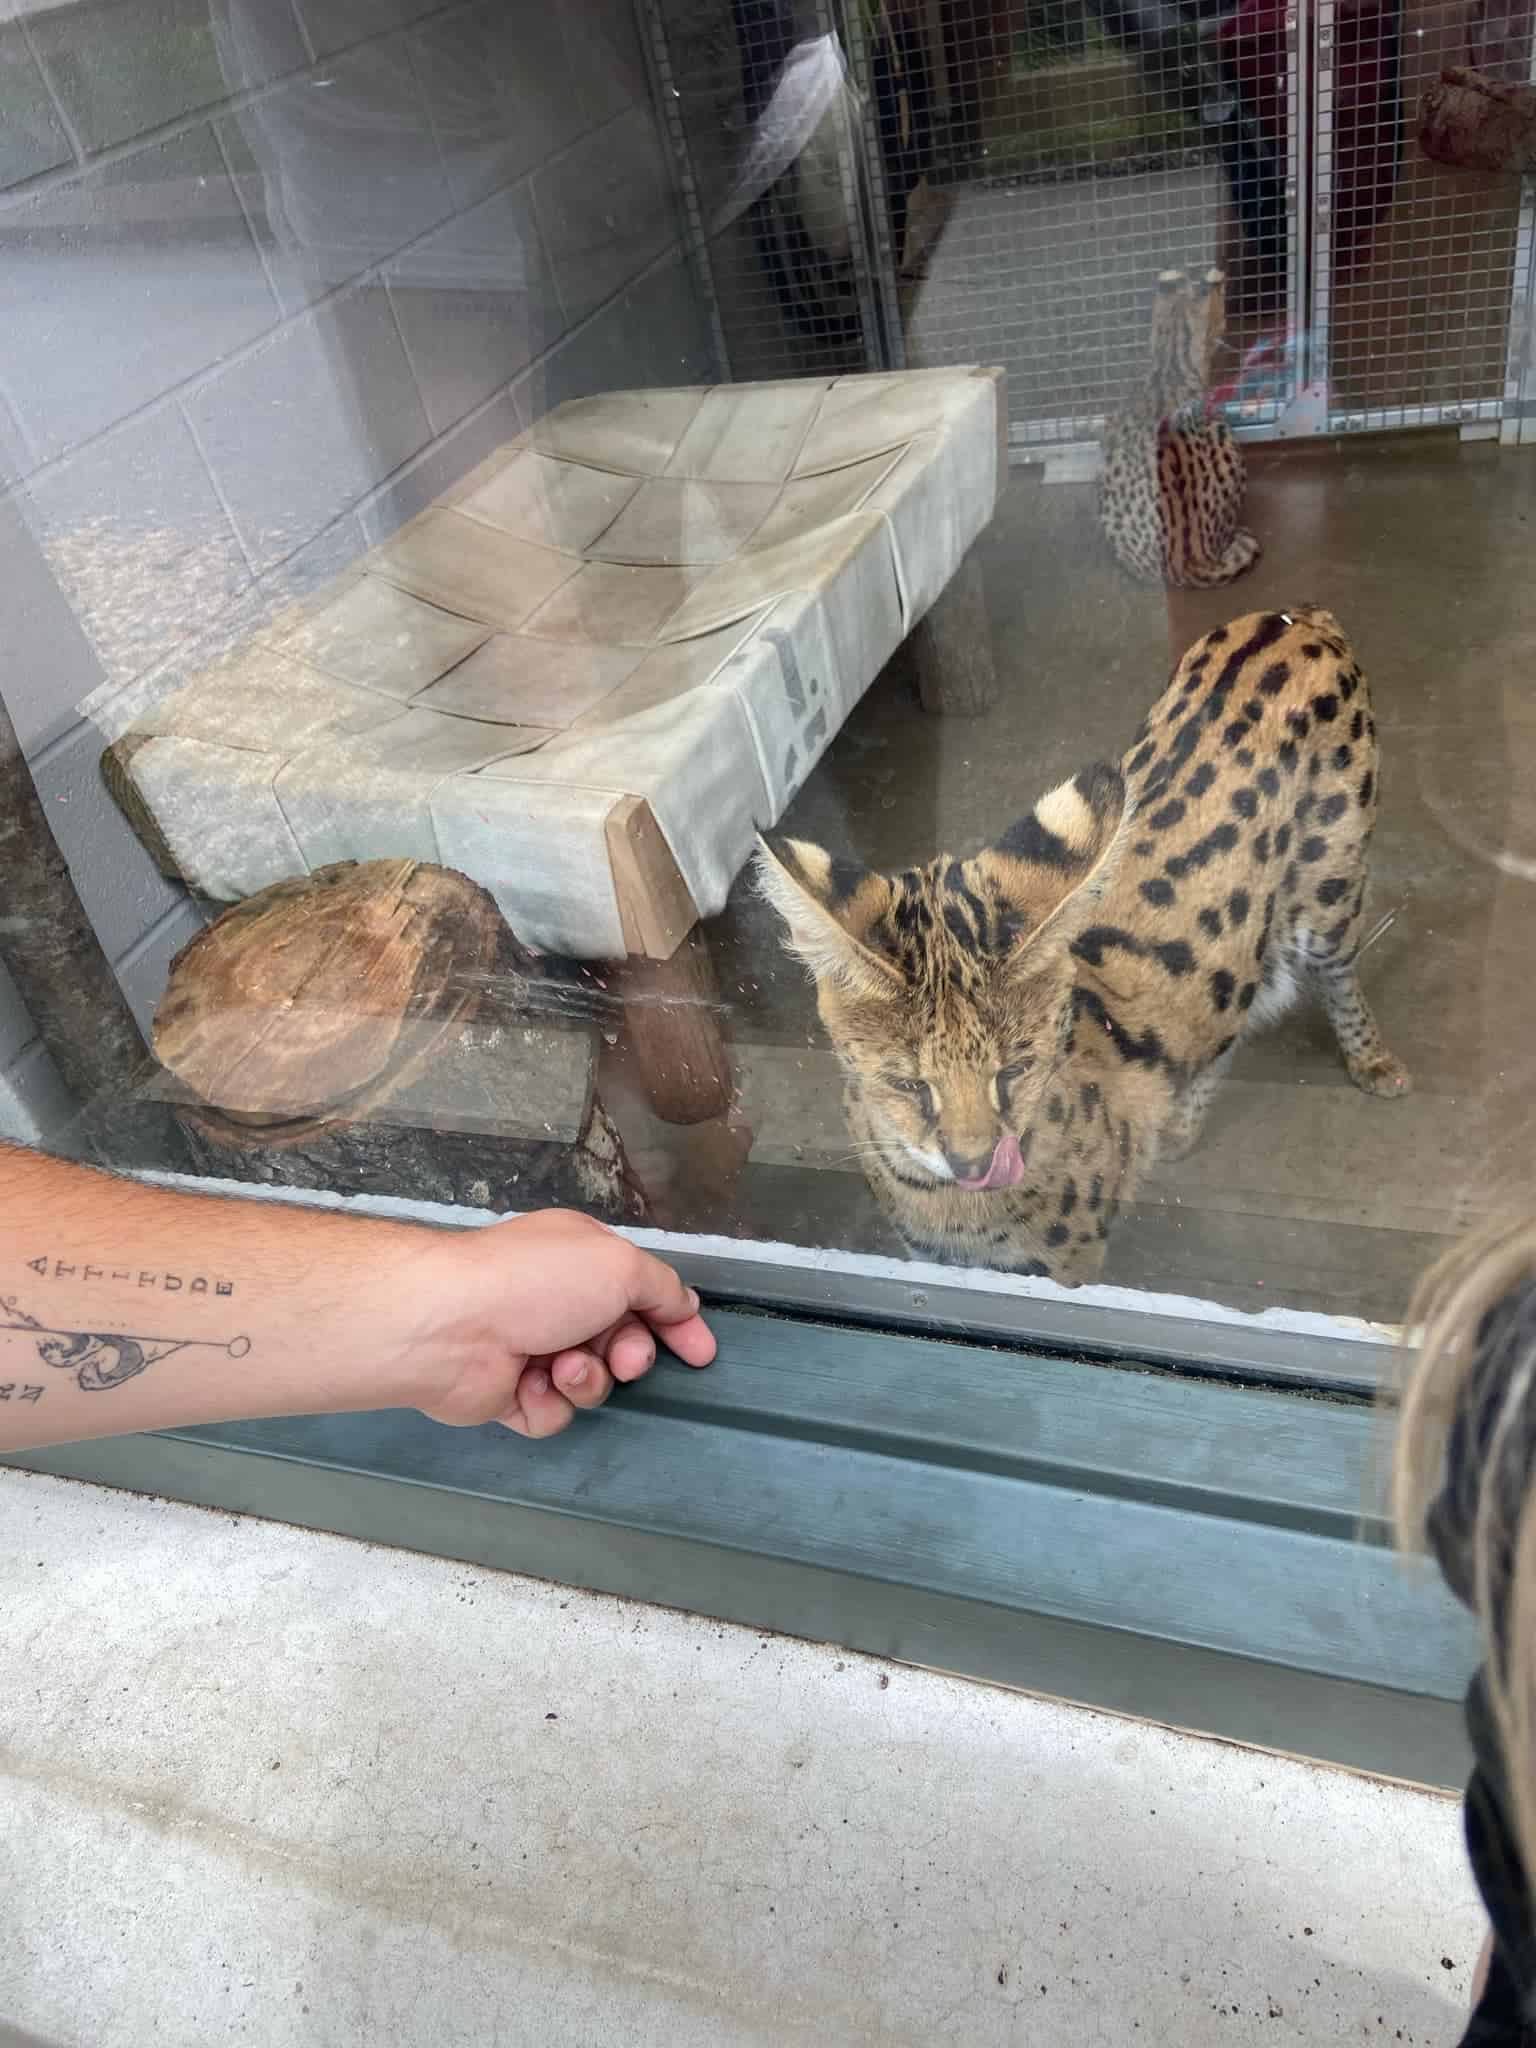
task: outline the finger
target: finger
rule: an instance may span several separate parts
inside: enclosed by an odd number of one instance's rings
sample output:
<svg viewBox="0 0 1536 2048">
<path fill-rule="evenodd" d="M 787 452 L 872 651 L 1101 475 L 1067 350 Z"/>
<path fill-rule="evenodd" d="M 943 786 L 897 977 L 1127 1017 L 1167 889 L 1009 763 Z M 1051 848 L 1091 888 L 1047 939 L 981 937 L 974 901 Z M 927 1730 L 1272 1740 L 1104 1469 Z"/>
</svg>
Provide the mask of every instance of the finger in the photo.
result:
<svg viewBox="0 0 1536 2048">
<path fill-rule="evenodd" d="M 544 1438 L 557 1433 L 568 1425 L 574 1414 L 573 1406 L 553 1387 L 548 1370 L 542 1365 L 528 1365 L 520 1376 L 514 1406 L 503 1419 L 510 1427 L 517 1428 L 521 1419 L 521 1433 L 533 1438 Z"/>
<path fill-rule="evenodd" d="M 656 1340 L 649 1327 L 637 1317 L 629 1316 L 620 1320 L 599 1345 L 613 1378 L 624 1383 L 634 1381 L 649 1371 L 656 1359 Z"/>
<path fill-rule="evenodd" d="M 574 1407 L 586 1410 L 600 1406 L 612 1390 L 613 1381 L 609 1369 L 594 1349 L 579 1346 L 557 1354 L 551 1362 L 550 1373 L 555 1387 Z"/>
<path fill-rule="evenodd" d="M 710 1364 L 716 1353 L 716 1342 L 699 1314 L 699 1298 L 672 1268 L 650 1254 L 640 1252 L 630 1290 L 631 1306 L 639 1312 L 681 1360 L 696 1367 Z"/>
</svg>

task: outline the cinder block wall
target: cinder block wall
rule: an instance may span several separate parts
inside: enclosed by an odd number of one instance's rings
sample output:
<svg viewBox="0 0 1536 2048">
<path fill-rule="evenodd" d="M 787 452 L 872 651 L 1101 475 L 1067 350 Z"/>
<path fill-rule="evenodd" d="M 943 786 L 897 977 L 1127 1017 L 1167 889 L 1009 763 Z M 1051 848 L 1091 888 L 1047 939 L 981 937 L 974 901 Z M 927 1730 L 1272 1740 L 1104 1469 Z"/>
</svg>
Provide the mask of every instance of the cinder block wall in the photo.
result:
<svg viewBox="0 0 1536 2048">
<path fill-rule="evenodd" d="M 6 631 L 0 686 L 91 917 L 141 1020 L 154 1008 L 171 957 L 199 925 L 197 907 L 157 873 L 100 784 L 99 753 L 134 713 L 287 598 L 328 578 L 502 441 L 559 402 L 594 390 L 710 377 L 708 327 L 682 252 L 670 173 L 629 0 L 104 0 L 104 5 L 14 0 L 0 26 L 0 585 Z M 0 1129 L 36 1137 L 63 1111 L 63 1091 L 10 983 L 0 978 Z"/>
</svg>

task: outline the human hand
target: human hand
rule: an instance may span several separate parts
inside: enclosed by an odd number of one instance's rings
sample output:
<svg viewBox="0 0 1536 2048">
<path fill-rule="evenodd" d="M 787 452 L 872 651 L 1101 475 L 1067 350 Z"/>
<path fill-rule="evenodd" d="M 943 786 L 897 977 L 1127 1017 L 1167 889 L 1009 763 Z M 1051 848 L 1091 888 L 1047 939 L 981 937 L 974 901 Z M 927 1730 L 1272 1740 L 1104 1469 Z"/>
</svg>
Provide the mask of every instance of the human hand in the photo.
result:
<svg viewBox="0 0 1536 2048">
<path fill-rule="evenodd" d="M 414 1377 L 413 1404 L 439 1423 L 468 1426 L 494 1421 L 526 1437 L 547 1437 L 567 1426 L 577 1410 L 599 1407 L 617 1382 L 640 1379 L 655 1361 L 657 1335 L 684 1363 L 701 1368 L 715 1358 L 715 1341 L 699 1315 L 697 1297 L 668 1265 L 578 1212 L 549 1210 L 439 1239 L 410 1265 L 407 1357 Z"/>
</svg>

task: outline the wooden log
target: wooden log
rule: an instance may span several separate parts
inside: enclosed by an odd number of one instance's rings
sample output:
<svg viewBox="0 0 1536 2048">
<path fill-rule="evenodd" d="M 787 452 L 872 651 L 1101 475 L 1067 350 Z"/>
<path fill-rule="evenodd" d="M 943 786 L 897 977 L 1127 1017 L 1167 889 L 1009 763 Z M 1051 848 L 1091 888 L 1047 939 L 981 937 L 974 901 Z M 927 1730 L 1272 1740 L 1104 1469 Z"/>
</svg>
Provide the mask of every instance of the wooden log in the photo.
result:
<svg viewBox="0 0 1536 2048">
<path fill-rule="evenodd" d="M 984 584 L 980 563 L 974 549 L 963 560 L 954 576 L 907 641 L 922 708 L 933 715 L 974 716 L 990 710 L 996 698 L 996 678 Z"/>
<path fill-rule="evenodd" d="M 669 1123 L 691 1124 L 724 1114 L 731 1101 L 732 1087 L 729 1060 L 719 1025 L 720 1007 L 714 969 L 701 928 L 695 926 L 668 960 L 630 958 L 623 975 L 624 1018 L 629 1042 L 655 1113 Z"/>
<path fill-rule="evenodd" d="M 199 1171 L 246 1182 L 349 1193 L 386 1194 L 507 1213 L 552 1205 L 574 1207 L 613 1223 L 641 1223 L 649 1212 L 615 1127 L 595 1094 L 595 1031 L 529 1022 L 488 1022 L 482 1018 L 438 1038 L 433 1061 L 395 1097 L 373 1101 L 353 1116 L 305 1122 L 284 1130 L 251 1129 L 185 1100 L 177 1112 Z"/>
<path fill-rule="evenodd" d="M 275 1126 L 348 1114 L 370 1092 L 397 1093 L 408 1069 L 430 1058 L 435 1041 L 454 1023 L 472 1018 L 509 934 L 488 892 L 451 870 L 404 859 L 335 864 L 270 886 L 225 913 L 178 954 L 154 1022 L 155 1049 L 163 1064 L 202 1101 L 242 1124 Z"/>
<path fill-rule="evenodd" d="M 596 1030 L 563 980 L 544 981 L 537 960 L 518 945 L 485 890 L 452 870 L 401 860 L 339 864 L 274 885 L 228 912 L 177 956 L 155 1023 L 156 1046 L 165 1068 L 160 1092 L 176 1106 L 190 1148 L 203 1171 L 269 1184 L 395 1194 L 496 1210 L 571 1203 L 613 1220 L 637 1220 L 645 1209 L 617 1136 L 594 1091 Z"/>
</svg>

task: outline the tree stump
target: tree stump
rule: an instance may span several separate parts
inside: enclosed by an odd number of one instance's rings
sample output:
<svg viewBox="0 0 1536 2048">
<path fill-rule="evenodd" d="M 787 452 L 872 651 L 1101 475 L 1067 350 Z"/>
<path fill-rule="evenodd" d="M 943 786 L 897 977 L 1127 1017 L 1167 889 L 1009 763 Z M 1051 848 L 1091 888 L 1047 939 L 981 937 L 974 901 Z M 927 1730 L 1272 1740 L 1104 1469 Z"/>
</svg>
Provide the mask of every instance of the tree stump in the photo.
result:
<svg viewBox="0 0 1536 2048">
<path fill-rule="evenodd" d="M 615 1220 L 638 1220 L 645 1210 L 614 1128 L 595 1097 L 595 1032 L 512 936 L 487 892 L 455 871 L 407 860 L 338 864 L 273 885 L 230 910 L 178 954 L 155 1020 L 154 1040 L 189 1148 L 202 1171 L 262 1183 L 395 1195 L 492 1210 L 571 1204 Z"/>
</svg>

